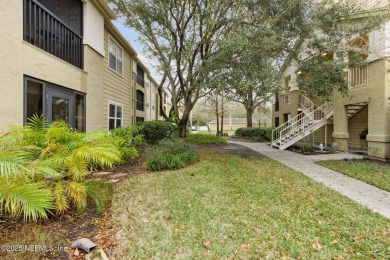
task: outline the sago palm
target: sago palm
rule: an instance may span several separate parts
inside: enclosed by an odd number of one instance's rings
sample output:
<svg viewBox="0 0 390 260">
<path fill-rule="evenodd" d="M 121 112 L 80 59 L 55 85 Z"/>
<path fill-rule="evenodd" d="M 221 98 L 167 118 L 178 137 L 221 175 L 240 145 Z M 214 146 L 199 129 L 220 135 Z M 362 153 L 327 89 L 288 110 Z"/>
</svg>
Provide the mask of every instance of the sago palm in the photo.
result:
<svg viewBox="0 0 390 260">
<path fill-rule="evenodd" d="M 0 213 L 16 217 L 23 215 L 25 219 L 46 218 L 50 212 L 62 213 L 73 207 L 85 207 L 87 199 L 87 189 L 84 182 L 85 177 L 91 169 L 112 167 L 121 161 L 121 153 L 108 134 L 103 132 L 91 134 L 73 133 L 65 122 L 61 121 L 49 125 L 43 117 L 34 116 L 25 127 L 13 127 L 10 132 L 0 138 Z"/>
</svg>

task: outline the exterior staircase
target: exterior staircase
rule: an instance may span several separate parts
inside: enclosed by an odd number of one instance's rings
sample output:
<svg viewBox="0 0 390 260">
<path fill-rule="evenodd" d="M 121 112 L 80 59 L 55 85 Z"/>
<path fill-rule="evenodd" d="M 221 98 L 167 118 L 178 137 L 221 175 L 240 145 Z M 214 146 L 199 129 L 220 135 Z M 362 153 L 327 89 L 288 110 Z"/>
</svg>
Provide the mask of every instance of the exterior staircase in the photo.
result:
<svg viewBox="0 0 390 260">
<path fill-rule="evenodd" d="M 272 135 L 272 139 L 271 146 L 279 149 L 283 150 L 287 148 L 305 137 L 314 131 L 320 128 L 325 125 L 328 119 L 332 116 L 334 111 L 332 102 L 327 102 L 319 107 L 314 104 L 311 100 L 304 96 L 300 94 L 300 108 L 303 112 L 299 114 L 273 130 Z"/>
</svg>

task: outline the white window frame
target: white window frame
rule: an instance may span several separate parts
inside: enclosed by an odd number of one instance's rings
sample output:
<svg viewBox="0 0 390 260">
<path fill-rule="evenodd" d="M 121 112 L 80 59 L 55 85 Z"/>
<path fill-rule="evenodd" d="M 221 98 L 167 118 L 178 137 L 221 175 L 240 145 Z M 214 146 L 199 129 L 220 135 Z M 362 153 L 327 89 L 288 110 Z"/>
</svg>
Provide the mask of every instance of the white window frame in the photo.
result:
<svg viewBox="0 0 390 260">
<path fill-rule="evenodd" d="M 124 107 L 122 103 L 120 103 L 113 101 L 108 101 L 108 131 L 110 131 L 110 119 L 114 119 L 114 125 L 115 125 L 114 129 L 119 128 L 117 127 L 123 127 Z M 115 106 L 115 110 L 114 117 L 111 117 L 110 114 L 110 106 L 113 105 Z M 117 107 L 121 107 L 122 111 L 121 117 L 117 117 Z M 121 125 L 119 126 L 117 124 L 117 120 L 120 119 L 121 121 Z"/>
<path fill-rule="evenodd" d="M 108 65 L 109 69 L 122 76 L 123 76 L 123 61 L 124 51 L 123 49 L 120 45 L 113 37 L 109 35 L 108 38 Z M 110 54 L 112 54 L 115 58 L 116 60 L 115 65 L 115 69 L 111 68 L 110 63 Z M 117 49 L 120 49 L 121 51 L 121 57 L 118 57 L 117 54 Z M 113 48 L 115 52 L 111 52 L 110 49 L 110 44 L 114 44 Z M 121 63 L 121 72 L 118 71 L 118 63 Z"/>
</svg>

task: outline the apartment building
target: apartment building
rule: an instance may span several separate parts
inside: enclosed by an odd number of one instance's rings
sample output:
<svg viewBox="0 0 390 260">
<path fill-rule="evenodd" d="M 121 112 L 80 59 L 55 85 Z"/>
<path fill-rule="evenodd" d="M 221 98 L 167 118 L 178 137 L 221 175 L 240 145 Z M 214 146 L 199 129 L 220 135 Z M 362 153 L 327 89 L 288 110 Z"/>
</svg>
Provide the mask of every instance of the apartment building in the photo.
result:
<svg viewBox="0 0 390 260">
<path fill-rule="evenodd" d="M 289 60 L 282 69 L 283 78 L 282 83 L 285 87 L 285 91 L 280 95 L 276 95 L 273 110 L 273 125 L 277 127 L 273 134 L 272 146 L 281 149 L 285 149 L 294 144 L 303 141 L 330 146 L 340 151 L 363 150 L 371 157 L 382 159 L 390 159 L 390 79 L 388 71 L 389 66 L 390 48 L 389 34 L 390 30 L 390 22 L 388 21 L 379 29 L 357 37 L 350 43 L 358 48 L 363 48 L 370 53 L 363 58 L 369 63 L 365 66 L 350 67 L 346 74 L 348 80 L 350 97 L 344 98 L 338 91 L 334 91 L 332 101 L 323 103 L 305 96 L 301 94 L 297 82 L 300 71 L 295 60 Z M 388 5 L 387 1 L 381 1 L 384 6 Z M 300 48 L 305 51 L 302 44 Z M 371 4 L 376 1 L 369 1 Z M 374 8 L 380 5 L 373 5 Z"/>
<path fill-rule="evenodd" d="M 158 119 L 155 117 L 146 117 L 146 97 L 152 94 L 151 87 L 146 87 L 145 79 L 153 80 L 148 70 L 137 57 L 137 53 L 111 22 L 116 17 L 104 0 L 28 0 L 8 1 L 0 0 L 0 12 L 2 25 L 0 31 L 0 76 L 2 80 L 0 100 L 0 132 L 4 132 L 11 125 L 23 125 L 33 114 L 44 115 L 50 121 L 63 120 L 79 131 L 109 130 L 117 127 L 133 125 L 138 121 Z"/>
</svg>

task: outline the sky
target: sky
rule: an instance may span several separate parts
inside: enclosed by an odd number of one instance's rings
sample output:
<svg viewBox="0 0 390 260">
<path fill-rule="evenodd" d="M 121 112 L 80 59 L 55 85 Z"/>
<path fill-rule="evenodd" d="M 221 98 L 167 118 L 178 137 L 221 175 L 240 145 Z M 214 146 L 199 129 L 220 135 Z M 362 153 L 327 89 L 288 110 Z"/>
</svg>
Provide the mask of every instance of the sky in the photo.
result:
<svg viewBox="0 0 390 260">
<path fill-rule="evenodd" d="M 157 73 L 155 69 L 152 65 L 152 61 L 143 54 L 145 54 L 143 46 L 137 39 L 138 37 L 138 33 L 133 29 L 129 28 L 124 25 L 123 18 L 118 18 L 117 20 L 113 21 L 113 23 L 122 34 L 136 51 L 138 55 L 138 57 L 141 61 L 149 70 L 151 74 L 151 76 L 155 79 L 157 83 L 159 83 L 161 79 L 161 74 Z"/>
</svg>

